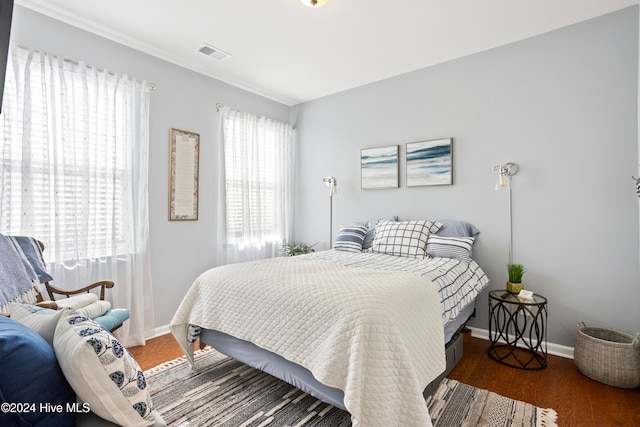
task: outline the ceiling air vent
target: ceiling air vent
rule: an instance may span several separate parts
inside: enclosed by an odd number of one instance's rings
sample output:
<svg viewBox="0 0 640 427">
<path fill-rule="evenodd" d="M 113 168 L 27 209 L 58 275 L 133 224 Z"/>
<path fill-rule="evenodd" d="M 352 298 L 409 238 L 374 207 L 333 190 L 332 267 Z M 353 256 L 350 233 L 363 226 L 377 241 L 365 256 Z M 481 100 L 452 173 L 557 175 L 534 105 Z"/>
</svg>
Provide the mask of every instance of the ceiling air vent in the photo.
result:
<svg viewBox="0 0 640 427">
<path fill-rule="evenodd" d="M 217 48 L 207 44 L 203 44 L 199 49 L 198 47 L 198 52 L 202 53 L 215 59 L 221 61 L 232 55 Z"/>
</svg>

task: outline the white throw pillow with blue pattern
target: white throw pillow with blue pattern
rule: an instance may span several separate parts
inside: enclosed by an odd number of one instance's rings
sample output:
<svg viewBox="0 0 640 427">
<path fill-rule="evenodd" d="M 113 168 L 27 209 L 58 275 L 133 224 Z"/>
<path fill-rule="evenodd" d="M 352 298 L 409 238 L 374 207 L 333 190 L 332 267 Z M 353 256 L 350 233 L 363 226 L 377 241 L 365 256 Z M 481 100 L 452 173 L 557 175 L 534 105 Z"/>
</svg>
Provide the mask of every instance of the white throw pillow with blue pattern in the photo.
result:
<svg viewBox="0 0 640 427">
<path fill-rule="evenodd" d="M 89 404 L 91 411 L 107 420 L 123 426 L 166 426 L 162 418 L 153 407 L 150 392 L 144 374 L 131 354 L 114 336 L 92 320 L 72 310 L 67 310 L 59 320 L 54 336 L 53 345 L 56 356 L 63 373 L 80 400 Z"/>
</svg>

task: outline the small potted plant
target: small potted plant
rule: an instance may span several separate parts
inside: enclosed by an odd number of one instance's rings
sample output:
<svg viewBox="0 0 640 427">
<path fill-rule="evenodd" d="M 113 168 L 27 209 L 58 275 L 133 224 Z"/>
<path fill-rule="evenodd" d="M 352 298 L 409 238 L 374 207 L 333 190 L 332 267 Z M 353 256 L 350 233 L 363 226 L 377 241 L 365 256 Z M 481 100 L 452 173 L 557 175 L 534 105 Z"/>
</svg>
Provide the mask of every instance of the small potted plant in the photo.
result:
<svg viewBox="0 0 640 427">
<path fill-rule="evenodd" d="M 525 271 L 525 267 L 521 264 L 507 264 L 508 276 L 508 282 L 506 283 L 507 291 L 514 293 L 518 293 L 525 288 L 522 282 L 522 277 Z"/>
<path fill-rule="evenodd" d="M 284 256 L 293 256 L 301 254 L 307 254 L 316 251 L 312 248 L 317 244 L 309 245 L 301 243 L 294 243 L 296 242 L 291 243 L 283 242 L 282 245 L 281 251 Z"/>
</svg>

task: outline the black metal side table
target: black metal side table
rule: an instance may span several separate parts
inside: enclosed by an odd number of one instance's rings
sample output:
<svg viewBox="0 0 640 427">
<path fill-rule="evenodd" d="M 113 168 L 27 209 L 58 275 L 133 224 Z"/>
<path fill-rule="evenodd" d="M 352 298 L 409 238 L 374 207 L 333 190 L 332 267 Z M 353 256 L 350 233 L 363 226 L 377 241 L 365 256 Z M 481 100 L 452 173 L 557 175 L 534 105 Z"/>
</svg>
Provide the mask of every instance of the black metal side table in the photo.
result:
<svg viewBox="0 0 640 427">
<path fill-rule="evenodd" d="M 493 359 L 506 365 L 521 369 L 534 370 L 546 368 L 547 363 L 547 344 L 546 340 L 547 312 L 547 298 L 534 293 L 532 300 L 522 300 L 516 295 L 504 290 L 494 290 L 489 293 L 489 339 L 491 344 L 488 353 Z"/>
</svg>

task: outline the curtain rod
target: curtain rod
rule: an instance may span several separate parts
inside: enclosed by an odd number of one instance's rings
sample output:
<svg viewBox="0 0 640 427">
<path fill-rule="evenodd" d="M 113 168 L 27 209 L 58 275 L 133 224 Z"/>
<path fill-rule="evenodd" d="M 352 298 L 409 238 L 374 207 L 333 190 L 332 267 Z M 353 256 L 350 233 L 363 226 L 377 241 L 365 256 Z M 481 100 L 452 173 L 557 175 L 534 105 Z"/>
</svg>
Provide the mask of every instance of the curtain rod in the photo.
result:
<svg viewBox="0 0 640 427">
<path fill-rule="evenodd" d="M 84 64 L 85 67 L 90 68 L 97 68 L 95 69 L 101 72 L 106 72 L 110 75 L 116 77 L 118 73 L 110 71 L 97 67 L 88 66 Z M 82 65 L 80 63 L 80 62 L 73 60 L 63 58 L 63 61 L 78 66 Z M 152 91 L 156 90 L 157 87 L 155 83 L 149 82 L 147 82 L 147 87 Z M 129 77 L 133 77 L 130 74 Z M 125 73 L 121 73 L 119 74 L 123 74 Z"/>
<path fill-rule="evenodd" d="M 229 107 L 224 104 L 220 103 L 216 103 L 216 108 L 217 112 L 219 112 L 224 109 Z M 293 125 L 289 125 L 294 129 L 295 129 L 295 126 Z"/>
<path fill-rule="evenodd" d="M 53 56 L 61 59 L 65 62 L 77 66 L 81 66 L 80 62 L 75 60 L 64 58 L 60 58 L 59 56 L 38 50 L 39 49 L 32 49 L 21 45 L 17 45 L 18 48 L 23 49 L 28 51 L 32 51 L 39 54 L 44 54 Z M 99 71 L 104 72 L 106 71 L 110 76 L 116 76 L 116 73 L 111 71 L 105 70 L 101 68 L 89 66 L 85 63 L 84 66 L 88 68 L 95 68 Z M 155 83 L 148 82 L 147 85 L 150 90 L 154 91 L 157 87 Z"/>
</svg>

